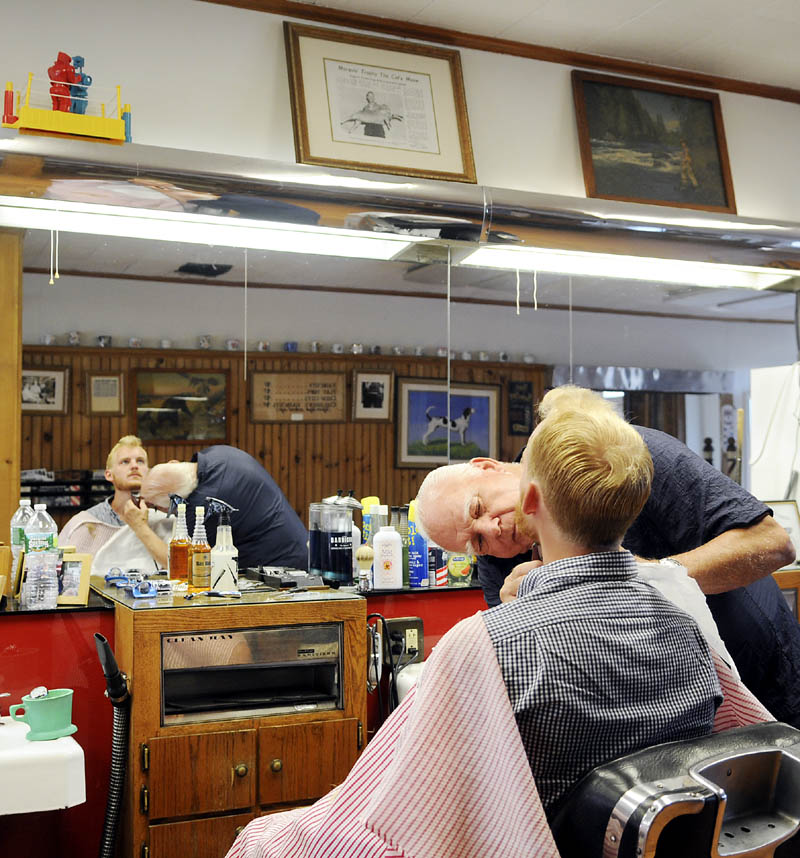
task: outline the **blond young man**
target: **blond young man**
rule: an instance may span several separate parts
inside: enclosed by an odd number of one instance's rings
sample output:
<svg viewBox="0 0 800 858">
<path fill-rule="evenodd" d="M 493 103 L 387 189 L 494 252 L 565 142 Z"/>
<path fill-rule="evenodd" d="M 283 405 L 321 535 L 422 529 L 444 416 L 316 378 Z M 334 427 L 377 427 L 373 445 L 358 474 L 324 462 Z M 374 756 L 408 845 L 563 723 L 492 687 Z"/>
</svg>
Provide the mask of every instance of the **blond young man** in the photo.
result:
<svg viewBox="0 0 800 858">
<path fill-rule="evenodd" d="M 565 793 L 593 766 L 653 744 L 709 734 L 722 695 L 709 648 L 694 619 L 638 577 L 635 557 L 621 546 L 625 532 L 648 498 L 653 474 L 651 455 L 639 434 L 614 413 L 601 407 L 576 410 L 566 401 L 549 411 L 532 435 L 523 457 L 516 522 L 518 531 L 539 545 L 541 556 L 518 582 L 517 598 L 484 612 L 484 621 L 493 644 L 545 812 L 551 814 Z"/>
<path fill-rule="evenodd" d="M 773 519 L 771 510 L 676 439 L 652 428 L 635 426 L 653 458 L 654 476 L 650 497 L 624 537 L 624 546 L 646 562 L 659 562 L 664 576 L 684 576 L 683 566 L 700 587 L 720 635 L 745 684 L 775 717 L 800 728 L 800 627 L 770 573 L 794 560 L 794 549 L 786 531 Z M 478 457 L 463 465 L 446 466 L 432 471 L 423 482 L 417 497 L 417 526 L 445 549 L 462 552 L 469 546 L 478 557 L 478 577 L 489 607 L 515 593 L 514 576 L 525 572 L 517 568 L 539 556 L 528 535 L 519 529 L 514 517 L 522 464 Z M 569 391 L 580 397 L 592 397 L 591 391 L 566 386 L 549 392 L 540 405 L 545 414 Z M 577 403 L 581 410 L 591 399 Z"/>
<path fill-rule="evenodd" d="M 74 545 L 79 552 L 95 554 L 127 524 L 157 565 L 161 568 L 167 568 L 168 546 L 153 530 L 149 524 L 147 507 L 132 498 L 139 493 L 143 480 L 149 471 L 147 452 L 143 447 L 141 439 L 133 435 L 126 435 L 119 439 L 107 456 L 105 478 L 114 488 L 114 494 L 69 520 L 58 536 L 61 545 Z"/>
</svg>

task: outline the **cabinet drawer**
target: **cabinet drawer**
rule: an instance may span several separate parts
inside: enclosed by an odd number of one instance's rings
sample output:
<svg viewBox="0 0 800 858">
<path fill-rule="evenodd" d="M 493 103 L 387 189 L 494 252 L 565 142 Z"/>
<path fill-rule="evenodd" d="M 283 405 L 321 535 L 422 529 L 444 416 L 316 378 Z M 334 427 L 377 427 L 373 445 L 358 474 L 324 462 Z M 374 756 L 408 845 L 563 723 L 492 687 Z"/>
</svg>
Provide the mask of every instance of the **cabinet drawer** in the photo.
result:
<svg viewBox="0 0 800 858">
<path fill-rule="evenodd" d="M 261 805 L 309 800 L 322 796 L 335 786 L 343 781 L 358 756 L 358 742 L 359 722 L 357 718 L 260 728 L 258 732 L 259 754 L 259 770 L 258 801 Z"/>
<path fill-rule="evenodd" d="M 155 858 L 219 858 L 227 853 L 239 831 L 255 816 L 251 812 L 235 815 L 180 822 L 152 825 L 149 829 L 150 857 Z"/>
<path fill-rule="evenodd" d="M 149 794 L 149 818 L 154 819 L 222 811 L 253 806 L 255 802 L 255 730 L 232 731 L 150 739 L 147 743 L 150 749 L 150 760 L 148 786 Z"/>
</svg>

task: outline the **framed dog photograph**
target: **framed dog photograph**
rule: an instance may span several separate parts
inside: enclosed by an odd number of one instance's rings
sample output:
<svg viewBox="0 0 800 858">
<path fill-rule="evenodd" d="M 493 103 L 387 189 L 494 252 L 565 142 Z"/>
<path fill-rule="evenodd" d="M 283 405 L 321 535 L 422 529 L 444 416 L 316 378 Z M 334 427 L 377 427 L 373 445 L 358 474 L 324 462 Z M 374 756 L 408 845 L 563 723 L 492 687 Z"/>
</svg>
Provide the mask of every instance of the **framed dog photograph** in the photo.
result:
<svg viewBox="0 0 800 858">
<path fill-rule="evenodd" d="M 394 374 L 390 372 L 364 372 L 360 370 L 353 370 L 353 397 L 352 420 L 357 421 L 390 422 L 392 418 L 393 392 L 393 382 Z"/>
<path fill-rule="evenodd" d="M 443 381 L 405 378 L 398 380 L 397 413 L 397 467 L 429 468 L 482 456 L 496 458 L 498 453 L 498 429 L 499 387 L 494 385 L 450 384 L 449 410 L 447 384 Z"/>
</svg>

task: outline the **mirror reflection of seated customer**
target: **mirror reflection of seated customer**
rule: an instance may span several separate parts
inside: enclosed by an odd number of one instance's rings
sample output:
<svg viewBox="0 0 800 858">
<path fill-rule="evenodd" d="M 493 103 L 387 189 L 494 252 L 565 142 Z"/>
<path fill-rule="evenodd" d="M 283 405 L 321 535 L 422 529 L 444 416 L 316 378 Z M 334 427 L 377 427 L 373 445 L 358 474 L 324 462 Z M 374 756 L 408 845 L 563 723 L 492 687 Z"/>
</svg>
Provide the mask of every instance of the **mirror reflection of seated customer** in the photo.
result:
<svg viewBox="0 0 800 858">
<path fill-rule="evenodd" d="M 149 471 L 147 453 L 137 435 L 122 436 L 109 453 L 106 461 L 105 478 L 114 487 L 114 494 L 70 519 L 59 534 L 59 544 L 74 546 L 78 553 L 94 554 L 93 571 L 104 574 L 113 565 L 152 571 L 156 568 L 167 568 L 168 544 L 173 525 L 163 514 L 133 500 L 132 495 L 140 492 L 142 481 Z"/>
<path fill-rule="evenodd" d="M 545 812 L 595 764 L 661 741 L 701 736 L 714 731 L 770 719 L 768 714 L 708 646 L 694 620 L 638 577 L 632 555 L 619 547 L 623 533 L 648 496 L 653 467 L 642 439 L 616 415 L 589 416 L 566 409 L 541 423 L 529 444 L 522 480 L 518 526 L 529 528 L 541 543 L 544 561 L 535 561 L 519 582 L 519 594 L 510 601 L 461 621 L 441 638 L 428 660 L 419 681 L 371 741 L 342 785 L 308 808 L 266 816 L 251 822 L 233 844 L 228 858 L 308 858 L 335 854 L 451 858 L 558 858 Z M 540 467 L 556 456 L 559 465 Z"/>
</svg>

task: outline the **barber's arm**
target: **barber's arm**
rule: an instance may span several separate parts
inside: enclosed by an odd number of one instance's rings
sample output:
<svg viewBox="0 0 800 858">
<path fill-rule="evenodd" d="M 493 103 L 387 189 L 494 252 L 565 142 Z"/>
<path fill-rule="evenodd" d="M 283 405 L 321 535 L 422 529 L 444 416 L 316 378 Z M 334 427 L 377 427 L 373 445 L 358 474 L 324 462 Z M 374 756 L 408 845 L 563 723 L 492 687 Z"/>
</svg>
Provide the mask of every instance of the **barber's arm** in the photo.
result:
<svg viewBox="0 0 800 858">
<path fill-rule="evenodd" d="M 747 585 L 794 561 L 795 551 L 787 532 L 768 514 L 756 523 L 748 527 L 731 529 L 690 551 L 671 556 L 687 568 L 690 576 L 694 578 L 704 593 L 711 594 L 724 592 Z"/>
<path fill-rule="evenodd" d="M 161 569 L 167 568 L 168 562 L 168 547 L 156 534 L 150 527 L 148 521 L 148 508 L 143 504 L 139 508 L 130 498 L 125 504 L 122 517 L 143 544 Z"/>
</svg>

